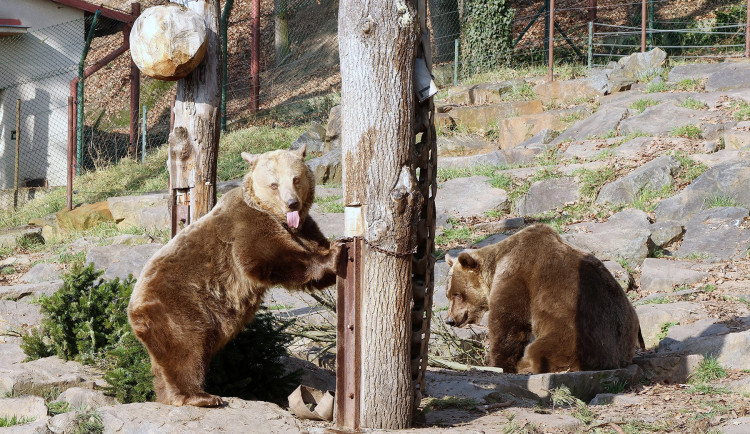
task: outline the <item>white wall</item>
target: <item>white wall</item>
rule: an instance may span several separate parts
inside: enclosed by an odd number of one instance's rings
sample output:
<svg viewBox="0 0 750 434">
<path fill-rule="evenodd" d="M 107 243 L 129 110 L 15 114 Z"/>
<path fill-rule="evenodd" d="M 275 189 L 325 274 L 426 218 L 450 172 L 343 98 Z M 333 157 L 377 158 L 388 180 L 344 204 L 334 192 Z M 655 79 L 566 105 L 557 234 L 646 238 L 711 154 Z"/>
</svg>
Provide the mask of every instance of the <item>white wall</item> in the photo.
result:
<svg viewBox="0 0 750 434">
<path fill-rule="evenodd" d="M 84 15 L 82 11 L 58 5 L 48 0 L 0 0 L 0 17 L 20 19 L 23 25 L 31 26 L 27 33 L 21 36 L 0 38 L 0 89 L 5 89 L 0 95 L 0 189 L 12 188 L 14 184 L 15 160 L 15 141 L 11 139 L 11 131 L 16 130 L 16 100 L 21 98 L 21 119 L 20 180 L 46 178 L 50 186 L 64 185 L 66 181 L 69 82 L 77 75 L 77 67 L 84 44 Z"/>
</svg>

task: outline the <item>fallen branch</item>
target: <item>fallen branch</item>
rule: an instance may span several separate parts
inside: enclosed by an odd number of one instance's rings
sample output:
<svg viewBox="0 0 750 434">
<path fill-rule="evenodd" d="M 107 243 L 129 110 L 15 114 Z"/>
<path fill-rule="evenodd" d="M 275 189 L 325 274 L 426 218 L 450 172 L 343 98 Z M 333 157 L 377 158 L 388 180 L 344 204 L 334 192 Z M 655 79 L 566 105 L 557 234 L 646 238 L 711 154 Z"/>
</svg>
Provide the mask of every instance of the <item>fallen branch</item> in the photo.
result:
<svg viewBox="0 0 750 434">
<path fill-rule="evenodd" d="M 498 367 L 478 366 L 469 365 L 457 362 L 451 361 L 438 357 L 430 355 L 428 361 L 430 366 L 443 368 L 467 372 L 472 370 L 499 373 L 504 373 L 503 369 Z"/>
</svg>

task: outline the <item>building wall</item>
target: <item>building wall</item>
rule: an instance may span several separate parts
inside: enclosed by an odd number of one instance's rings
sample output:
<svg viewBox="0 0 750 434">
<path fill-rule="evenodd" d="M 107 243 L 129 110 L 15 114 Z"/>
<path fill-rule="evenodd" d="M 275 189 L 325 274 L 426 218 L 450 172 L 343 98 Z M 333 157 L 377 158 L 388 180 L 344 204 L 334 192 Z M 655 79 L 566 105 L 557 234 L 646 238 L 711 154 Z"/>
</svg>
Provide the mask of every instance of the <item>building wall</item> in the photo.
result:
<svg viewBox="0 0 750 434">
<path fill-rule="evenodd" d="M 46 179 L 50 186 L 66 184 L 68 111 L 69 82 L 77 75 L 77 69 L 84 43 L 84 12 L 56 4 L 48 0 L 1 0 L 0 5 L 0 17 L 20 19 L 23 25 L 31 26 L 24 35 L 0 38 L 0 51 L 3 60 L 0 64 L 0 189 L 13 188 L 15 180 L 15 141 L 11 136 L 16 127 L 16 100 L 21 99 L 21 136 L 19 166 L 19 184 L 25 180 Z"/>
</svg>

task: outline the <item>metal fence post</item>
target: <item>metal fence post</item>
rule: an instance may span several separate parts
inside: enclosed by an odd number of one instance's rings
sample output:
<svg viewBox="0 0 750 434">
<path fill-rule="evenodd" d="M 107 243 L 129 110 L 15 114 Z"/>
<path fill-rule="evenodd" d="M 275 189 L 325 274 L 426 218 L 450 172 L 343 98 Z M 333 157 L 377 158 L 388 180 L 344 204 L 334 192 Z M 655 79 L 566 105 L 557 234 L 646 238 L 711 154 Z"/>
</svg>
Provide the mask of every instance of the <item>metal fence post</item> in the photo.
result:
<svg viewBox="0 0 750 434">
<path fill-rule="evenodd" d="M 17 99 L 17 103 L 16 112 L 17 116 L 16 123 L 16 142 L 15 169 L 14 202 L 14 209 L 18 208 L 19 182 L 19 173 L 20 151 L 20 138 L 21 134 L 20 123 L 21 99 Z"/>
<path fill-rule="evenodd" d="M 147 107 L 144 103 L 142 110 L 142 132 L 141 134 L 142 148 L 141 163 L 145 162 L 146 151 L 147 137 Z"/>
<path fill-rule="evenodd" d="M 750 0 L 748 0 L 747 5 L 746 17 L 745 40 L 745 56 L 746 58 L 750 58 L 750 38 L 748 38 L 748 33 L 750 30 Z"/>
<path fill-rule="evenodd" d="M 654 9 L 654 0 L 648 0 L 648 43 L 649 49 L 652 49 L 654 45 L 653 40 L 653 31 Z"/>
<path fill-rule="evenodd" d="M 641 21 L 642 19 L 641 26 L 641 52 L 646 52 L 646 34 L 647 12 L 647 0 L 642 0 Z"/>
<path fill-rule="evenodd" d="M 592 67 L 593 55 L 593 21 L 589 21 L 588 26 L 588 67 L 589 71 Z"/>
<path fill-rule="evenodd" d="M 549 0 L 549 42 L 548 69 L 548 81 L 551 82 L 554 80 L 553 74 L 554 62 L 554 12 L 555 4 L 554 0 Z"/>
<path fill-rule="evenodd" d="M 233 0 L 227 0 L 222 14 L 220 26 L 221 30 L 222 52 L 222 69 L 221 106 L 221 116 L 220 123 L 221 131 L 226 131 L 226 111 L 227 75 L 228 63 L 227 32 L 229 23 L 229 19 L 233 5 Z"/>
<path fill-rule="evenodd" d="M 459 50 L 459 39 L 455 39 L 454 42 L 454 62 L 453 81 L 453 85 L 457 87 L 458 72 Z"/>
<path fill-rule="evenodd" d="M 78 104 L 77 111 L 77 136 L 76 140 L 77 144 L 76 163 L 76 175 L 80 175 L 82 163 L 82 150 L 84 119 L 84 64 L 93 38 L 94 32 L 101 10 L 98 9 L 94 15 L 91 24 L 86 40 L 79 65 L 79 70 L 77 88 L 77 100 Z"/>
<path fill-rule="evenodd" d="M 252 36 L 251 49 L 251 95 L 250 108 L 252 113 L 257 113 L 259 106 L 259 67 L 260 45 L 260 0 L 251 0 L 251 32 Z"/>
</svg>

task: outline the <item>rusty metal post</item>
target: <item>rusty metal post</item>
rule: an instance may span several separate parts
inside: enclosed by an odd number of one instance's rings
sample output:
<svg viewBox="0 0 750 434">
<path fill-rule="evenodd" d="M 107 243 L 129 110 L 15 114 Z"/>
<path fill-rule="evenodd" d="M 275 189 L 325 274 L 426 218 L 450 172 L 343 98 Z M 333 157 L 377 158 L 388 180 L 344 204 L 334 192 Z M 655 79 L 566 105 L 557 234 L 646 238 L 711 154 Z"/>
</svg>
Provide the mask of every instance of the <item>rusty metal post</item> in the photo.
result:
<svg viewBox="0 0 750 434">
<path fill-rule="evenodd" d="M 14 209 L 16 209 L 18 205 L 19 185 L 19 172 L 20 150 L 20 142 L 21 130 L 20 126 L 21 104 L 21 100 L 17 98 L 17 103 L 16 112 L 17 116 L 16 123 L 16 146 L 15 161 L 14 194 Z"/>
<path fill-rule="evenodd" d="M 138 129 L 140 101 L 140 72 L 131 57 L 129 78 L 130 80 L 130 128 L 129 133 L 130 145 L 128 153 L 134 157 L 136 156 L 138 146 Z M 141 7 L 140 3 L 131 3 L 131 13 L 133 20 L 139 16 L 141 11 Z M 129 36 L 131 27 L 126 25 L 123 29 L 123 34 L 125 41 L 129 41 Z"/>
<path fill-rule="evenodd" d="M 746 26 L 745 31 L 746 35 L 745 40 L 745 56 L 746 58 L 750 58 L 750 38 L 748 37 L 748 33 L 750 33 L 750 0 L 748 0 L 747 4 L 746 19 Z"/>
<path fill-rule="evenodd" d="M 548 82 L 552 82 L 554 79 L 553 74 L 554 76 L 553 68 L 554 70 L 554 26 L 555 28 L 554 19 L 554 14 L 555 4 L 554 0 L 550 0 L 549 13 L 549 32 L 548 65 Z"/>
<path fill-rule="evenodd" d="M 641 53 L 646 51 L 647 19 L 648 21 L 647 12 L 647 0 L 642 0 L 642 11 L 641 17 L 642 21 L 641 26 Z"/>
<path fill-rule="evenodd" d="M 588 0 L 588 22 L 592 22 L 596 20 L 597 12 L 597 0 Z"/>
<path fill-rule="evenodd" d="M 252 36 L 251 51 L 251 96 L 250 107 L 252 113 L 256 113 L 259 108 L 259 68 L 260 46 L 260 0 L 252 0 L 251 7 L 251 32 Z"/>
<path fill-rule="evenodd" d="M 363 241 L 361 237 L 356 237 L 345 243 L 346 254 L 341 256 L 345 264 L 339 264 L 339 277 L 337 281 L 337 318 L 336 385 L 336 426 L 341 429 L 356 430 L 360 428 L 360 404 L 361 392 L 360 388 L 361 344 L 360 336 L 361 330 L 361 273 Z"/>
<path fill-rule="evenodd" d="M 72 95 L 68 97 L 68 142 L 67 165 L 67 179 L 66 194 L 67 198 L 66 203 L 66 210 L 72 210 L 72 196 L 73 178 L 75 171 L 74 167 L 75 153 L 75 125 L 74 127 L 75 119 L 75 113 L 74 98 Z"/>
</svg>

